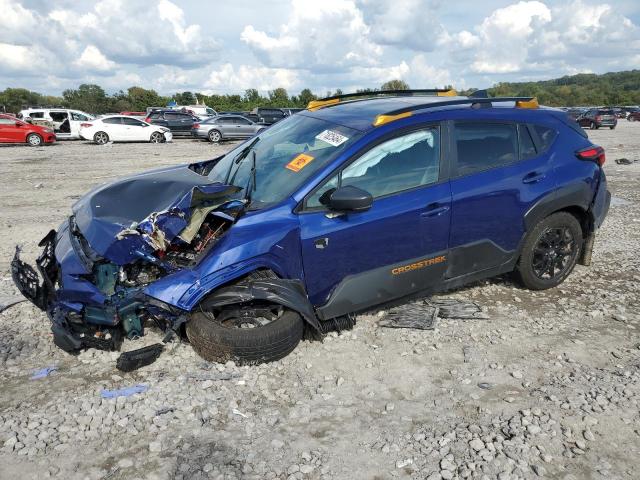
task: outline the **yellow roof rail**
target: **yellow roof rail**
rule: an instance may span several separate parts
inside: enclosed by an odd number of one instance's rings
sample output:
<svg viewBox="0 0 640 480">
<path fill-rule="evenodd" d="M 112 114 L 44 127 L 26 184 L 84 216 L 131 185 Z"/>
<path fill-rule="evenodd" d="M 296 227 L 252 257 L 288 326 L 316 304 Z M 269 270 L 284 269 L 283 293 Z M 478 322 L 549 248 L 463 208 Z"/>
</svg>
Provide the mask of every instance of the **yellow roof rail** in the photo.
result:
<svg viewBox="0 0 640 480">
<path fill-rule="evenodd" d="M 334 105 L 340 102 L 340 98 L 330 98 L 332 99 L 322 100 L 314 100 L 309 102 L 307 106 L 307 110 L 312 111 L 314 111 L 327 106 Z"/>
<path fill-rule="evenodd" d="M 441 91 L 437 92 L 437 96 L 445 97 L 456 96 L 458 95 L 456 90 L 454 89 L 450 89 L 446 91 Z"/>
<path fill-rule="evenodd" d="M 534 97 L 533 98 L 527 101 L 523 100 L 516 101 L 516 108 L 522 108 L 535 109 L 539 108 L 539 104 L 537 99 L 538 98 Z"/>
<path fill-rule="evenodd" d="M 381 114 L 377 115 L 373 123 L 374 127 L 380 126 L 391 122 L 397 120 L 404 118 L 410 117 L 413 113 L 409 111 L 410 112 L 405 112 L 393 115 L 387 115 Z"/>
</svg>

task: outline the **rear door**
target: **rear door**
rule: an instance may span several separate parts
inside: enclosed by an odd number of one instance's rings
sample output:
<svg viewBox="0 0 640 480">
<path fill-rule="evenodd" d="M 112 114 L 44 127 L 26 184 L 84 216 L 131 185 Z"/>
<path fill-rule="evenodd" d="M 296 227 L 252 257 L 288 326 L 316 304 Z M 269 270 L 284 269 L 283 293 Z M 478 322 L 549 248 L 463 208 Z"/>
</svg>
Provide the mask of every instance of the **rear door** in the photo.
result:
<svg viewBox="0 0 640 480">
<path fill-rule="evenodd" d="M 438 125 L 426 125 L 417 130 L 399 134 L 373 146 L 322 184 L 308 196 L 299 215 L 305 282 L 311 302 L 320 308 L 321 318 L 331 318 L 378 304 L 427 288 L 442 279 L 446 263 L 451 193 L 441 166 L 440 129 Z M 353 185 L 371 193 L 374 199 L 371 209 L 365 212 L 336 215 L 325 208 L 323 200 L 335 187 Z"/>
<path fill-rule="evenodd" d="M 164 112 L 164 119 L 166 122 L 167 126 L 172 132 L 176 133 L 180 133 L 182 130 L 182 125 L 180 120 L 180 114 L 172 112 Z"/>
<path fill-rule="evenodd" d="M 476 122 L 458 121 L 453 123 L 454 164 L 451 181 L 452 199 L 450 246 L 450 260 L 446 276 L 450 278 L 499 267 L 508 263 L 517 254 L 519 245 L 524 233 L 524 215 L 535 202 L 545 194 L 554 190 L 556 186 L 550 163 L 549 153 L 538 153 L 533 140 L 534 130 L 527 125 L 509 122 L 483 121 Z"/>
<path fill-rule="evenodd" d="M 124 141 L 128 140 L 126 131 L 124 126 L 122 123 L 122 117 L 111 117 L 102 119 L 103 128 L 109 137 L 110 141 Z"/>
<path fill-rule="evenodd" d="M 243 138 L 253 136 L 254 132 L 253 124 L 248 119 L 238 116 L 234 116 L 233 120 L 238 137 L 242 137 Z"/>
</svg>

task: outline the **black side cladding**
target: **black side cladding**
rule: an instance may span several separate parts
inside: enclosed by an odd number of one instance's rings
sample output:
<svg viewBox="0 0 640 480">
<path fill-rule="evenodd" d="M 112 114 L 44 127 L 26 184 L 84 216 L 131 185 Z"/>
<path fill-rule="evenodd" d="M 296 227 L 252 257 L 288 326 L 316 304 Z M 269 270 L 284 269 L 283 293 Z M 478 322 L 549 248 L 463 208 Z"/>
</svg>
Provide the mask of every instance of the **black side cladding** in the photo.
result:
<svg viewBox="0 0 640 480">
<path fill-rule="evenodd" d="M 135 350 L 122 353 L 117 360 L 116 367 L 121 371 L 126 372 L 130 372 L 142 367 L 153 363 L 161 354 L 164 348 L 163 344 L 158 343 Z"/>
<path fill-rule="evenodd" d="M 298 280 L 283 279 L 273 278 L 275 279 L 251 280 L 219 289 L 203 301 L 202 305 L 203 309 L 245 303 L 258 300 L 271 302 L 282 305 L 300 313 L 306 322 L 318 332 L 322 331 L 314 310 L 308 299 L 302 282 Z"/>
</svg>

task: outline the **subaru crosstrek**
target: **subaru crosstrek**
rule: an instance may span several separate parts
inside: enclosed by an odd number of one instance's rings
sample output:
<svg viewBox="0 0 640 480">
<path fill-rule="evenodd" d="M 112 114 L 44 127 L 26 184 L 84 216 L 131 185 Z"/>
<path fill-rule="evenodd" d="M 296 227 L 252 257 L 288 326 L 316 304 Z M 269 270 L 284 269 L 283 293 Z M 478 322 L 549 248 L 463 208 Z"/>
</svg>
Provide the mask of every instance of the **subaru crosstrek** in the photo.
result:
<svg viewBox="0 0 640 480">
<path fill-rule="evenodd" d="M 555 287 L 568 277 L 576 263 L 589 264 L 595 235 L 609 209 L 610 195 L 603 170 L 604 150 L 592 144 L 579 126 L 562 111 L 538 106 L 534 98 L 461 97 L 450 91 L 419 91 L 345 95 L 311 102 L 307 110 L 287 118 L 221 157 L 197 163 L 155 170 L 95 188 L 74 204 L 71 216 L 41 240 L 44 249 L 37 261 L 39 273 L 16 256 L 11 266 L 14 279 L 22 293 L 50 316 L 55 344 L 68 351 L 89 347 L 118 349 L 123 337 L 135 338 L 152 324 L 186 336 L 198 353 L 206 359 L 252 364 L 281 358 L 293 350 L 306 332 L 314 336 L 353 325 L 353 314 L 416 298 L 485 278 L 514 271 L 524 286 L 535 290 Z"/>
</svg>

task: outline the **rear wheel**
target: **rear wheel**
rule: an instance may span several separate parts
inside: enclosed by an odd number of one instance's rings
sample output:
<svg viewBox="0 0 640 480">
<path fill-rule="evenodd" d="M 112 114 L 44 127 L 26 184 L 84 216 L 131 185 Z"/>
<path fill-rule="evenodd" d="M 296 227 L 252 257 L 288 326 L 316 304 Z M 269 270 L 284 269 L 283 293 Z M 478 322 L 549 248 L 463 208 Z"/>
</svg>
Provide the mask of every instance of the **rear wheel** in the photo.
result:
<svg viewBox="0 0 640 480">
<path fill-rule="evenodd" d="M 583 241 L 582 230 L 578 220 L 568 212 L 559 212 L 548 217 L 539 222 L 527 235 L 516 270 L 518 276 L 525 287 L 535 290 L 541 290 L 554 287 L 563 282 L 573 269 L 580 255 Z"/>
<path fill-rule="evenodd" d="M 152 143 L 162 143 L 166 140 L 165 139 L 164 135 L 160 132 L 154 132 L 151 134 L 150 141 Z"/>
<path fill-rule="evenodd" d="M 99 145 L 103 145 L 109 142 L 109 137 L 107 133 L 105 132 L 100 131 L 95 133 L 93 138 L 95 143 Z"/>
<path fill-rule="evenodd" d="M 615 126 L 610 126 L 611 131 L 612 130 L 615 129 Z"/>
<path fill-rule="evenodd" d="M 304 322 L 298 313 L 278 305 L 250 305 L 228 307 L 216 312 L 199 311 L 193 314 L 186 326 L 187 336 L 195 351 L 206 360 L 224 363 L 231 360 L 240 365 L 253 365 L 281 359 L 293 351 L 303 337 Z"/>
<path fill-rule="evenodd" d="M 590 121 L 589 128 L 593 130 L 597 128 L 596 123 L 592 121 L 591 123 Z"/>
<path fill-rule="evenodd" d="M 220 132 L 216 130 L 211 130 L 208 134 L 208 140 L 213 143 L 216 143 L 220 141 L 222 137 Z"/>
<path fill-rule="evenodd" d="M 41 136 L 37 134 L 33 133 L 32 133 L 28 135 L 26 139 L 27 143 L 31 146 L 40 146 L 43 142 L 43 140 Z"/>
</svg>

